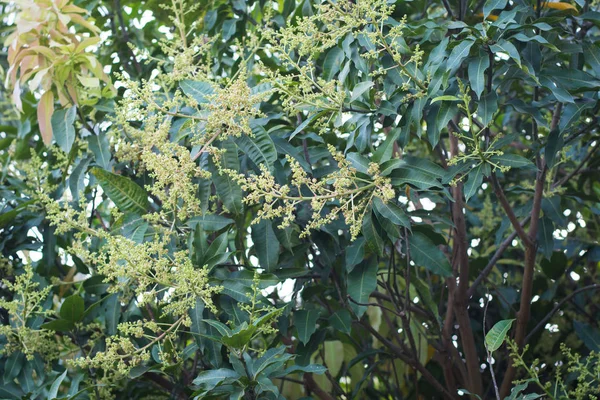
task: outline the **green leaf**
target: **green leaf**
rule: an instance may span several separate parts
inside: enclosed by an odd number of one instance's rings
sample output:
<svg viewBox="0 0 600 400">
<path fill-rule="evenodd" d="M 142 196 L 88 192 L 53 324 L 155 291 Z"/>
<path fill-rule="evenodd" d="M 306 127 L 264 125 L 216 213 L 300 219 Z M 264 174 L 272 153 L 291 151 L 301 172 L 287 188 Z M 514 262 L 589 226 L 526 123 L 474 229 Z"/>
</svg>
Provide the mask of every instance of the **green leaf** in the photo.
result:
<svg viewBox="0 0 600 400">
<path fill-rule="evenodd" d="M 479 57 L 473 59 L 469 62 L 468 69 L 468 73 L 469 79 L 471 86 L 471 88 L 475 93 L 478 99 L 481 95 L 485 88 L 485 72 L 489 65 L 489 56 L 483 52 Z M 498 0 L 501 1 L 506 1 L 504 0 Z"/>
<path fill-rule="evenodd" d="M 596 75 L 596 76 L 600 76 L 600 48 L 595 44 L 587 43 L 583 43 L 583 48 L 584 52 L 583 52 L 585 60 L 591 67 Z"/>
<path fill-rule="evenodd" d="M 494 115 L 498 111 L 498 106 L 497 102 L 498 98 L 496 93 L 497 92 L 493 91 L 481 97 L 477 111 L 477 113 L 480 117 L 482 121 L 483 125 L 487 126 L 491 122 Z"/>
<path fill-rule="evenodd" d="M 354 268 L 352 272 L 348 274 L 347 285 L 347 293 L 355 302 L 350 301 L 350 306 L 359 319 L 362 316 L 368 307 L 354 303 L 368 303 L 370 295 L 377 288 L 377 276 L 378 264 L 374 261 L 369 261 L 361 264 Z"/>
<path fill-rule="evenodd" d="M 233 333 L 229 336 L 225 336 L 221 338 L 222 343 L 230 347 L 237 349 L 243 348 L 245 345 L 249 344 L 252 337 L 257 330 L 257 326 L 253 325 L 248 326 L 245 321 L 240 327 L 240 329 Z"/>
<path fill-rule="evenodd" d="M 593 76 L 581 70 L 575 69 L 548 68 L 541 71 L 540 75 L 547 77 L 557 84 L 567 90 L 593 89 L 597 90 L 600 86 L 600 81 Z"/>
<path fill-rule="evenodd" d="M 496 323 L 488 332 L 485 337 L 485 341 L 487 350 L 491 353 L 497 350 L 503 343 L 512 324 L 515 319 L 510 319 L 506 320 L 502 320 Z"/>
<path fill-rule="evenodd" d="M 92 152 L 94 156 L 95 163 L 102 168 L 106 170 L 110 169 L 111 156 L 109 143 L 106 134 L 102 133 L 97 134 L 93 134 L 87 137 L 88 147 Z"/>
<path fill-rule="evenodd" d="M 542 270 L 547 277 L 551 279 L 556 280 L 560 279 L 564 274 L 566 270 L 568 263 L 568 259 L 566 255 L 561 251 L 554 251 L 549 259 L 542 259 L 540 263 Z"/>
<path fill-rule="evenodd" d="M 497 43 L 490 46 L 490 50 L 495 54 L 501 52 L 506 54 L 516 62 L 519 67 L 521 67 L 521 59 L 518 51 L 514 45 L 510 42 L 506 40 L 502 40 Z"/>
<path fill-rule="evenodd" d="M 267 132 L 261 125 L 252 129 L 253 133 L 253 137 L 243 135 L 235 139 L 235 141 L 238 146 L 257 166 L 266 165 L 271 172 L 277 157 L 277 152 L 274 144 L 271 138 Z"/>
<path fill-rule="evenodd" d="M 67 109 L 62 109 L 55 111 L 51 118 L 51 123 L 54 136 L 58 145 L 65 153 L 69 154 L 75 139 L 75 133 L 74 122 L 76 114 L 76 107 L 74 106 Z"/>
<path fill-rule="evenodd" d="M 189 219 L 187 225 L 194 228 L 199 225 L 203 230 L 208 232 L 217 231 L 235 223 L 235 221 L 229 218 L 220 215 L 214 214 L 202 214 L 204 215 L 194 217 Z"/>
<path fill-rule="evenodd" d="M 553 233 L 555 229 L 552 221 L 548 216 L 544 216 L 539 219 L 539 227 L 537 235 L 537 239 L 539 244 L 538 250 L 541 251 L 545 258 L 548 259 L 551 257 L 554 249 L 554 244 Z"/>
<path fill-rule="evenodd" d="M 366 245 L 367 249 L 374 253 L 378 255 L 383 255 L 383 248 L 384 244 L 381 236 L 375 227 L 371 212 L 367 211 L 363 217 L 362 226 L 362 233 L 366 241 Z"/>
<path fill-rule="evenodd" d="M 519 168 L 534 169 L 536 168 L 535 164 L 531 161 L 521 156 L 513 154 L 507 154 L 498 155 L 494 155 L 490 157 L 490 161 L 494 162 L 496 164 L 513 168 Z"/>
<path fill-rule="evenodd" d="M 84 299 L 78 295 L 71 295 L 65 299 L 60 309 L 60 316 L 61 318 L 75 323 L 81 321 L 85 310 Z"/>
<path fill-rule="evenodd" d="M 147 211 L 149 205 L 148 200 L 148 193 L 129 178 L 114 174 L 99 168 L 93 167 L 91 172 L 96 178 L 104 191 L 120 210 L 125 211 L 135 212 L 143 214 Z"/>
<path fill-rule="evenodd" d="M 439 96 L 432 99 L 430 104 L 433 104 L 439 101 L 462 101 L 458 97 L 450 95 L 441 95 L 443 96 Z"/>
<path fill-rule="evenodd" d="M 222 39 L 226 41 L 230 40 L 235 33 L 236 31 L 236 24 L 238 20 L 236 19 L 228 19 L 226 20 L 225 20 L 222 26 Z"/>
<path fill-rule="evenodd" d="M 550 133 L 544 150 L 545 160 L 548 167 L 551 168 L 553 167 L 556 159 L 556 153 L 562 149 L 564 145 L 563 135 L 561 133 L 558 129 L 553 129 Z"/>
<path fill-rule="evenodd" d="M 227 209 L 231 212 L 237 215 L 241 215 L 243 208 L 242 199 L 243 195 L 241 187 L 231 177 L 224 173 L 220 174 L 216 167 L 211 162 L 210 169 L 212 173 L 212 178 L 219 198 Z M 221 143 L 222 149 L 226 150 L 225 154 L 221 156 L 221 164 L 224 169 L 230 169 L 234 171 L 239 171 L 239 162 L 237 146 L 231 137 Z"/>
<path fill-rule="evenodd" d="M 47 396 L 48 399 L 53 399 L 57 398 L 59 389 L 61 384 L 65 378 L 67 374 L 68 370 L 66 368 L 65 371 L 55 379 L 51 386 Z"/>
<path fill-rule="evenodd" d="M 70 320 L 62 319 L 57 319 L 48 322 L 41 325 L 42 330 L 43 329 L 62 332 L 66 332 L 71 330 L 74 326 L 74 322 Z"/>
<path fill-rule="evenodd" d="M 334 47 L 329 50 L 323 62 L 323 74 L 325 79 L 329 81 L 340 71 L 341 65 L 344 59 L 344 51 L 338 47 Z"/>
<path fill-rule="evenodd" d="M 305 344 L 309 341 L 312 334 L 316 331 L 317 325 L 317 321 L 320 315 L 320 311 L 316 310 L 300 310 L 295 313 L 294 320 L 294 324 L 296 327 L 298 334 L 298 338 L 300 342 Z"/>
<path fill-rule="evenodd" d="M 180 82 L 180 86 L 184 93 L 194 99 L 200 104 L 210 102 L 206 97 L 210 95 L 214 94 L 214 88 L 210 83 L 206 82 L 188 80 L 184 80 Z"/>
<path fill-rule="evenodd" d="M 276 375 L 278 377 L 283 377 L 290 374 L 300 372 L 307 373 L 311 373 L 315 374 L 320 375 L 324 374 L 327 370 L 327 368 L 321 365 L 315 364 L 310 364 L 303 366 L 298 364 L 289 367 L 280 374 Z"/>
<path fill-rule="evenodd" d="M 410 229 L 410 220 L 401 208 L 394 204 L 393 202 L 389 201 L 385 204 L 379 197 L 375 197 L 373 201 L 374 207 L 377 212 L 387 219 L 393 224 L 405 227 Z"/>
<path fill-rule="evenodd" d="M 413 166 L 401 167 L 394 170 L 390 175 L 393 186 L 399 186 L 403 184 L 408 184 L 422 190 L 426 190 L 435 187 L 441 188 L 442 186 L 440 182 L 432 175 L 412 167 Z"/>
<path fill-rule="evenodd" d="M 222 368 L 219 369 L 208 370 L 201 372 L 194 380 L 192 384 L 200 386 L 207 391 L 209 391 L 226 381 L 238 380 L 241 376 L 235 371 L 230 369 Z"/>
<path fill-rule="evenodd" d="M 477 193 L 482 184 L 484 175 L 485 165 L 487 165 L 482 163 L 478 165 L 468 173 L 467 177 L 467 181 L 464 186 L 464 194 L 467 203 L 471 197 Z"/>
<path fill-rule="evenodd" d="M 506 7 L 507 3 L 507 0 L 487 0 L 484 5 L 483 9 L 484 19 L 485 19 L 490 15 L 492 11 L 499 9 L 502 10 Z"/>
<path fill-rule="evenodd" d="M 350 334 L 351 331 L 352 319 L 351 315 L 349 311 L 344 309 L 341 309 L 336 312 L 330 316 L 329 321 L 330 325 L 331 325 L 337 330 L 347 334 Z"/>
<path fill-rule="evenodd" d="M 400 134 L 400 130 L 396 128 L 389 131 L 386 138 L 384 142 L 380 144 L 374 154 L 373 153 L 372 161 L 380 164 L 386 161 L 390 160 L 392 155 L 394 146 Z"/>
<path fill-rule="evenodd" d="M 345 262 L 346 270 L 349 274 L 353 270 L 355 266 L 359 264 L 364 259 L 364 255 L 365 237 L 360 237 L 355 240 L 353 244 L 347 247 L 345 253 Z"/>
<path fill-rule="evenodd" d="M 442 102 L 431 107 L 426 119 L 427 123 L 427 137 L 432 146 L 435 147 L 439 141 L 441 131 L 448 126 L 447 125 L 454 115 L 458 112 L 458 108 L 457 104 L 450 102 Z"/>
<path fill-rule="evenodd" d="M 24 364 L 25 358 L 24 354 L 20 351 L 15 351 L 7 358 L 5 363 L 3 367 L 4 369 L 3 379 L 5 384 L 11 382 L 20 372 Z"/>
<path fill-rule="evenodd" d="M 568 103 L 574 103 L 573 96 L 567 91 L 561 87 L 557 86 L 557 84 L 546 76 L 539 76 L 539 80 L 542 86 L 550 90 L 554 95 L 559 102 Z"/>
<path fill-rule="evenodd" d="M 274 271 L 277 267 L 279 258 L 280 243 L 276 236 L 272 226 L 272 221 L 264 219 L 252 226 L 251 235 L 255 250 L 261 267 L 270 272 Z"/>
<path fill-rule="evenodd" d="M 600 352 L 600 331 L 585 323 L 574 320 L 573 324 L 575 332 L 585 345 L 590 351 Z"/>
<path fill-rule="evenodd" d="M 365 81 L 357 84 L 352 91 L 352 94 L 350 99 L 350 103 L 351 103 L 358 99 L 374 85 L 375 84 L 371 81 Z"/>
<path fill-rule="evenodd" d="M 453 48 L 452 52 L 451 52 L 446 65 L 446 68 L 451 71 L 459 67 L 462 62 L 469 54 L 470 50 L 474 43 L 474 40 L 462 40 L 457 46 Z"/>
<path fill-rule="evenodd" d="M 410 256 L 412 260 L 418 266 L 422 266 L 434 273 L 446 277 L 452 276 L 452 269 L 448 260 L 442 251 L 435 245 L 431 241 L 427 236 L 420 232 L 415 232 L 409 236 L 409 244 Z"/>
</svg>

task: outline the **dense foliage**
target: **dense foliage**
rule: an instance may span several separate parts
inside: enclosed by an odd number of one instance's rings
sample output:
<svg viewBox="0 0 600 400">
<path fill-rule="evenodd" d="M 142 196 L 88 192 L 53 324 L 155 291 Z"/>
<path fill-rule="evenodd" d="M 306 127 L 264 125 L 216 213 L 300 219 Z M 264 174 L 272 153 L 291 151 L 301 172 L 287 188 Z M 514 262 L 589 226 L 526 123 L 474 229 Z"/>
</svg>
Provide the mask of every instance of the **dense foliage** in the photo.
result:
<svg viewBox="0 0 600 400">
<path fill-rule="evenodd" d="M 534 0 L 331 0 L 171 1 L 5 0 L 0 5 L 1 31 L 0 76 L 6 84 L 0 91 L 0 380 L 0 398 L 265 399 L 457 399 L 461 396 L 484 399 L 594 399 L 600 395 L 599 199 L 600 13 L 598 2 L 577 0 L 571 3 Z"/>
</svg>

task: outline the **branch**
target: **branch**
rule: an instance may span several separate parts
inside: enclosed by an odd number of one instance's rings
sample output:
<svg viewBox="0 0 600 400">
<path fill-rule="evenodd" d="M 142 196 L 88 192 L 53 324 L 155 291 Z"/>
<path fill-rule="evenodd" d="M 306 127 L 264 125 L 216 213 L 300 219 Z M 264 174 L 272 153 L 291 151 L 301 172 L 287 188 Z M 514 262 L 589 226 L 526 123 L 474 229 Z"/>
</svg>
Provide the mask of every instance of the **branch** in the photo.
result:
<svg viewBox="0 0 600 400">
<path fill-rule="evenodd" d="M 540 321 L 531 331 L 525 338 L 525 342 L 526 344 L 536 332 L 543 327 L 562 306 L 566 302 L 576 295 L 582 292 L 590 290 L 596 290 L 600 289 L 600 284 L 593 284 L 578 289 L 574 291 L 567 296 L 561 301 Z"/>
<path fill-rule="evenodd" d="M 482 281 L 486 279 L 489 274 L 504 252 L 509 246 L 515 238 L 517 236 L 517 232 L 515 231 L 504 240 L 498 248 L 486 266 L 479 275 L 468 290 L 467 295 L 468 298 L 472 297 L 477 287 Z M 518 226 L 523 226 L 529 221 L 530 217 L 526 217 L 522 223 Z"/>
<path fill-rule="evenodd" d="M 532 241 L 523 228 L 519 222 L 502 189 L 499 183 L 495 172 L 492 172 L 491 177 L 492 185 L 494 189 L 496 196 L 519 237 L 524 243 L 527 247 L 533 245 Z"/>
<path fill-rule="evenodd" d="M 600 146 L 596 146 L 592 148 L 592 149 L 585 157 L 581 162 L 573 171 L 562 178 L 558 181 L 552 184 L 551 188 L 554 189 L 561 186 L 569 180 L 574 176 L 578 174 L 579 172 L 583 167 L 589 160 L 598 149 Z"/>
</svg>

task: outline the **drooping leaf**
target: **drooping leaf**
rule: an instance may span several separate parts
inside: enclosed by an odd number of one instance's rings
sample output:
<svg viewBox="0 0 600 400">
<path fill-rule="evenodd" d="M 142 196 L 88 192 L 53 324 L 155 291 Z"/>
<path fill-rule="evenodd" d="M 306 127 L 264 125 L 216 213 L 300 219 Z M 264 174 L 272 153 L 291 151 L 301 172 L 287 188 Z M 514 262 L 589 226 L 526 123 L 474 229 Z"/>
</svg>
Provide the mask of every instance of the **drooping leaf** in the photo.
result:
<svg viewBox="0 0 600 400">
<path fill-rule="evenodd" d="M 444 277 L 448 277 L 452 275 L 452 270 L 449 261 L 441 250 L 426 236 L 420 232 L 414 232 L 409 237 L 409 246 L 410 256 L 417 266 L 422 266 L 428 269 L 432 272 L 440 275 Z"/>
<path fill-rule="evenodd" d="M 75 139 L 75 129 L 74 124 L 76 113 L 76 107 L 75 106 L 65 109 L 61 109 L 54 112 L 51 118 L 52 131 L 57 143 L 64 152 L 68 154 L 70 152 Z"/>
<path fill-rule="evenodd" d="M 280 244 L 274 231 L 272 226 L 272 222 L 268 220 L 263 220 L 252 226 L 251 235 L 260 265 L 267 271 L 270 272 L 274 271 L 277 267 L 279 258 Z"/>
<path fill-rule="evenodd" d="M 52 141 L 53 134 L 52 127 L 51 118 L 54 112 L 54 96 L 51 90 L 47 90 L 41 97 L 37 107 L 37 114 L 40 132 L 44 143 L 48 146 Z"/>
<path fill-rule="evenodd" d="M 317 325 L 317 321 L 320 316 L 320 312 L 317 310 L 301 310 L 296 312 L 294 319 L 294 323 L 296 327 L 298 334 L 298 338 L 301 342 L 306 344 L 310 339 L 311 335 L 316 331 Z"/>
<path fill-rule="evenodd" d="M 363 315 L 368 306 L 360 305 L 368 302 L 370 296 L 377 286 L 377 273 L 378 267 L 376 262 L 367 261 L 355 267 L 352 272 L 348 274 L 347 285 L 347 293 L 354 301 L 349 304 L 359 318 Z"/>
<path fill-rule="evenodd" d="M 485 74 L 486 69 L 489 67 L 489 56 L 486 54 L 482 54 L 478 57 L 473 59 L 469 62 L 468 71 L 469 80 L 471 85 L 471 88 L 475 93 L 478 98 L 480 98 L 481 94 L 484 90 L 486 81 Z M 505 0 L 496 0 L 499 1 L 507 1 Z"/>
</svg>

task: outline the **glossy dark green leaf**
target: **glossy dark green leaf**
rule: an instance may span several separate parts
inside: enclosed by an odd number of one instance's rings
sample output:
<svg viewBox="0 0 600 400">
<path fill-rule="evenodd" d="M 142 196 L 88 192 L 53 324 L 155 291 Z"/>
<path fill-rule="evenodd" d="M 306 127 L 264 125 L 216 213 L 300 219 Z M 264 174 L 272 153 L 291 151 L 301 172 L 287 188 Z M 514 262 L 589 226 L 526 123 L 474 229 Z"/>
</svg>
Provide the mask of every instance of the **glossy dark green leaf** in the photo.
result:
<svg viewBox="0 0 600 400">
<path fill-rule="evenodd" d="M 500 9 L 501 10 L 505 8 L 507 4 L 508 0 L 487 0 L 483 6 L 483 10 L 484 18 L 486 18 L 490 15 L 492 11 Z"/>
<path fill-rule="evenodd" d="M 279 258 L 280 244 L 274 231 L 272 226 L 272 222 L 268 220 L 263 220 L 252 226 L 251 236 L 256 251 L 260 266 L 270 273 L 277 268 Z"/>
<path fill-rule="evenodd" d="M 475 42 L 472 40 L 464 40 L 460 41 L 458 45 L 454 47 L 447 61 L 446 68 L 449 70 L 453 70 L 459 67 L 462 62 L 469 54 L 471 48 Z"/>
<path fill-rule="evenodd" d="M 346 309 L 342 309 L 332 314 L 329 319 L 329 323 L 337 330 L 345 333 L 350 334 L 352 322 L 352 317 L 349 311 L 345 310 Z"/>
<path fill-rule="evenodd" d="M 410 255 L 412 259 L 417 266 L 422 266 L 428 269 L 432 272 L 440 275 L 444 277 L 448 277 L 452 275 L 452 270 L 449 262 L 444 253 L 426 236 L 420 232 L 414 232 L 409 237 L 409 245 Z"/>
<path fill-rule="evenodd" d="M 351 245 L 346 248 L 345 264 L 347 272 L 351 272 L 354 268 L 358 264 L 363 261 L 364 257 L 365 237 L 358 237 Z"/>
<path fill-rule="evenodd" d="M 489 67 L 489 56 L 486 54 L 480 54 L 479 56 L 473 59 L 469 62 L 468 71 L 469 80 L 471 85 L 471 88 L 475 93 L 479 99 L 483 90 L 484 92 L 486 79 L 485 74 L 486 69 Z M 506 1 L 504 0 L 496 0 L 499 1 Z"/>
<path fill-rule="evenodd" d="M 295 313 L 294 321 L 298 334 L 298 338 L 301 342 L 306 344 L 310 339 L 311 335 L 316 331 L 317 325 L 317 320 L 319 319 L 320 313 L 318 310 L 302 310 Z"/>
<path fill-rule="evenodd" d="M 377 262 L 370 262 L 370 261 L 361 264 L 354 268 L 352 272 L 348 274 L 347 283 L 347 292 L 353 301 L 349 303 L 353 311 L 359 318 L 363 315 L 367 308 L 364 304 L 369 302 L 369 298 L 371 294 L 377 287 L 377 271 L 378 269 Z"/>
<path fill-rule="evenodd" d="M 498 98 L 496 93 L 497 92 L 493 91 L 481 97 L 478 107 L 477 112 L 481 119 L 482 125 L 487 125 L 491 122 L 494 115 L 498 110 Z"/>
<path fill-rule="evenodd" d="M 78 295 L 73 295 L 66 298 L 61 306 L 60 311 L 60 316 L 61 318 L 75 323 L 81 321 L 85 310 L 84 299 Z"/>
<path fill-rule="evenodd" d="M 96 178 L 104 191 L 120 210 L 143 214 L 147 211 L 149 205 L 148 200 L 148 193 L 129 178 L 111 173 L 102 169 L 94 167 L 90 171 Z"/>
<path fill-rule="evenodd" d="M 600 332 L 598 329 L 591 326 L 586 323 L 575 320 L 573 324 L 575 332 L 579 338 L 585 345 L 590 351 L 600 352 Z"/>
<path fill-rule="evenodd" d="M 380 198 L 376 197 L 373 201 L 374 207 L 377 212 L 392 223 L 396 225 L 405 227 L 410 229 L 410 219 L 404 212 L 401 208 L 396 205 L 391 201 L 384 203 Z"/>
</svg>

